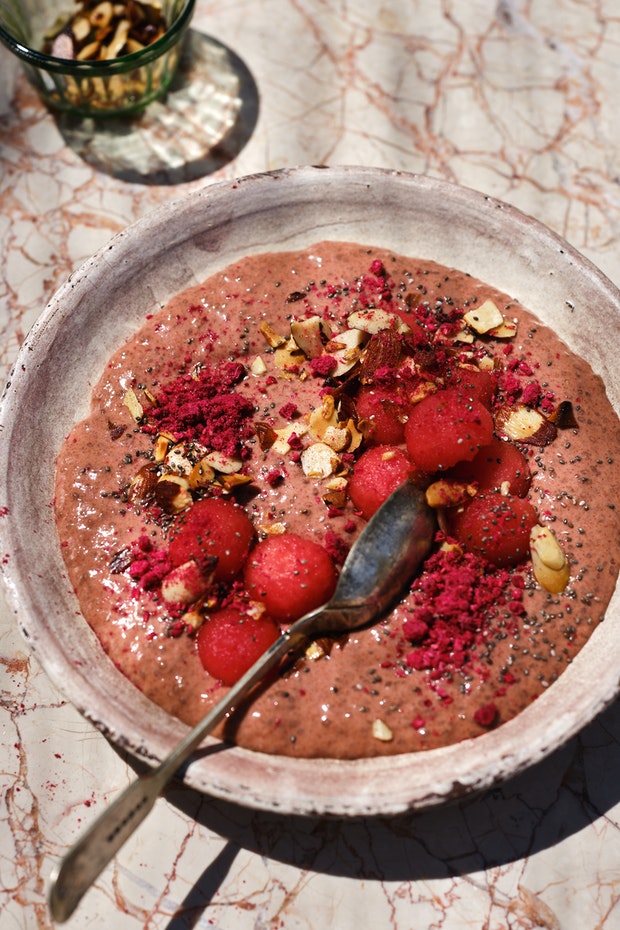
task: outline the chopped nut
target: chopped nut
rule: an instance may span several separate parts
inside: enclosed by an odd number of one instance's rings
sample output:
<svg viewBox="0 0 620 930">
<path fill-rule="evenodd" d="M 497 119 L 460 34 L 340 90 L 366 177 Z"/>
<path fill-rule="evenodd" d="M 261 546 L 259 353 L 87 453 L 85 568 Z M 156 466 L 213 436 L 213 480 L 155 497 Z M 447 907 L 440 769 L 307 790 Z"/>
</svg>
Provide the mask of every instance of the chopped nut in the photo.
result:
<svg viewBox="0 0 620 930">
<path fill-rule="evenodd" d="M 265 374 L 268 369 L 263 359 L 260 355 L 255 357 L 250 366 L 250 371 L 255 375 L 261 376 Z"/>
<path fill-rule="evenodd" d="M 164 467 L 171 472 L 184 475 L 189 475 L 196 463 L 196 458 L 204 453 L 204 449 L 184 442 L 180 442 L 172 446 L 167 453 L 164 460 Z"/>
<path fill-rule="evenodd" d="M 415 389 L 409 394 L 408 398 L 411 404 L 415 404 L 418 403 L 439 390 L 439 385 L 431 381 L 425 381 L 417 385 Z"/>
<path fill-rule="evenodd" d="M 277 348 L 283 345 L 287 341 L 286 338 L 275 332 L 275 331 L 266 321 L 260 324 L 260 331 L 269 345 L 273 348 Z"/>
<path fill-rule="evenodd" d="M 310 414 L 308 422 L 308 429 L 310 433 L 315 439 L 322 440 L 326 433 L 329 427 L 338 428 L 339 424 L 338 415 L 335 404 L 334 397 L 330 394 L 326 394 L 322 399 L 321 407 L 317 408 Z"/>
<path fill-rule="evenodd" d="M 301 351 L 310 359 L 318 357 L 323 353 L 325 341 L 329 340 L 331 333 L 329 328 L 325 321 L 319 316 L 313 316 L 306 319 L 293 321 L 291 324 L 291 334 L 294 341 Z"/>
<path fill-rule="evenodd" d="M 570 576 L 570 567 L 565 554 L 556 537 L 548 527 L 537 525 L 532 528 L 530 535 L 530 550 L 534 575 L 536 579 L 543 588 L 551 593 L 561 593 L 568 583 Z"/>
<path fill-rule="evenodd" d="M 291 450 L 289 443 L 289 439 L 294 435 L 299 437 L 304 435 L 308 430 L 308 425 L 300 423 L 288 424 L 280 429 L 274 430 L 275 438 L 270 447 L 272 451 L 279 455 L 287 455 Z"/>
<path fill-rule="evenodd" d="M 160 477 L 155 488 L 155 499 L 165 512 L 169 514 L 177 514 L 187 509 L 193 502 L 188 480 L 184 476 L 173 474 L 167 474 Z"/>
<path fill-rule="evenodd" d="M 305 449 L 301 455 L 301 463 L 304 473 L 307 477 L 318 478 L 326 478 L 332 475 L 340 462 L 339 458 L 331 447 L 325 443 L 321 442 L 316 442 Z"/>
<path fill-rule="evenodd" d="M 128 499 L 132 501 L 137 501 L 142 502 L 154 498 L 156 487 L 158 481 L 157 474 L 157 467 L 151 464 L 147 464 L 142 467 L 132 479 L 128 491 Z"/>
<path fill-rule="evenodd" d="M 367 335 L 360 330 L 350 329 L 338 334 L 325 346 L 325 352 L 336 360 L 336 365 L 330 373 L 333 377 L 340 377 L 352 369 L 360 360 L 362 356 L 362 350 L 367 340 Z"/>
<path fill-rule="evenodd" d="M 194 465 L 188 475 L 189 487 L 193 490 L 209 486 L 215 479 L 215 472 L 211 465 L 206 462 L 202 459 Z"/>
<path fill-rule="evenodd" d="M 364 438 L 364 434 L 359 427 L 359 423 L 357 424 L 350 418 L 345 425 L 350 437 L 347 450 L 347 451 L 352 452 L 359 448 Z"/>
<path fill-rule="evenodd" d="M 144 415 L 143 407 L 138 398 L 135 392 L 131 387 L 125 393 L 123 400 L 124 405 L 126 406 L 134 420 L 137 422 L 141 421 Z"/>
<path fill-rule="evenodd" d="M 325 431 L 323 438 L 323 441 L 335 451 L 338 452 L 344 451 L 350 443 L 351 435 L 346 427 L 340 428 L 329 425 Z"/>
<path fill-rule="evenodd" d="M 378 720 L 373 721 L 372 728 L 372 734 L 374 738 L 381 741 L 388 742 L 393 739 L 393 732 L 383 721 L 376 719 Z"/>
<path fill-rule="evenodd" d="M 191 559 L 169 572 L 162 581 L 161 591 L 163 599 L 168 603 L 191 604 L 203 596 L 211 585 L 213 581 L 216 560 L 214 557 L 212 566 L 206 571 L 197 564 L 195 560 Z"/>
<path fill-rule="evenodd" d="M 428 505 L 433 508 L 456 506 L 463 503 L 476 494 L 476 486 L 465 482 L 443 478 L 434 482 L 427 487 L 425 494 Z"/>
<path fill-rule="evenodd" d="M 502 406 L 495 414 L 494 420 L 496 429 L 500 435 L 513 441 L 522 442 L 534 445 L 544 446 L 553 441 L 557 434 L 557 427 L 537 410 L 522 404 L 518 404 L 513 406 L 507 405 Z"/>
<path fill-rule="evenodd" d="M 502 313 L 492 300 L 488 299 L 479 306 L 469 311 L 463 316 L 463 320 L 473 329 L 481 335 L 487 333 L 491 330 L 500 326 L 504 323 L 504 318 Z"/>
<path fill-rule="evenodd" d="M 161 463 L 164 461 L 171 443 L 174 441 L 174 438 L 162 433 L 157 436 L 154 445 L 154 457 L 156 462 Z"/>
<path fill-rule="evenodd" d="M 548 419 L 556 425 L 560 429 L 576 429 L 579 425 L 575 415 L 572 403 L 569 401 L 562 401 L 549 416 Z"/>
<path fill-rule="evenodd" d="M 287 529 L 286 524 L 281 522 L 273 522 L 275 523 L 261 525 L 259 528 L 261 531 L 267 535 L 281 535 L 285 533 Z"/>
<path fill-rule="evenodd" d="M 216 481 L 228 492 L 232 491 L 234 488 L 252 483 L 253 479 L 251 475 L 247 475 L 239 473 L 234 473 L 230 474 L 221 474 Z"/>
<path fill-rule="evenodd" d="M 291 338 L 276 348 L 274 358 L 276 367 L 280 370 L 280 377 L 287 379 L 293 379 L 299 376 L 300 368 L 305 358 L 304 354 L 297 345 L 294 339 Z"/>
</svg>

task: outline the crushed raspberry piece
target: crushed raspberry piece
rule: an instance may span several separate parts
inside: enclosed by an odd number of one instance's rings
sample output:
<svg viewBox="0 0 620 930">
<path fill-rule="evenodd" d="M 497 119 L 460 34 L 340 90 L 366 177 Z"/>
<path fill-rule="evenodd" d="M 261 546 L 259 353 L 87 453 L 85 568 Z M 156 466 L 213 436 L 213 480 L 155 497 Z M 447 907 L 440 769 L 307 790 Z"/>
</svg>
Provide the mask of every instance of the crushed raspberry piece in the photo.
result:
<svg viewBox="0 0 620 930">
<path fill-rule="evenodd" d="M 495 722 L 498 715 L 498 711 L 496 705 L 493 703 L 489 703 L 477 709 L 474 714 L 474 721 L 479 725 L 483 727 L 491 727 Z"/>
<path fill-rule="evenodd" d="M 328 377 L 330 373 L 337 365 L 337 361 L 333 356 L 323 355 L 310 360 L 310 366 L 313 377 Z"/>
</svg>

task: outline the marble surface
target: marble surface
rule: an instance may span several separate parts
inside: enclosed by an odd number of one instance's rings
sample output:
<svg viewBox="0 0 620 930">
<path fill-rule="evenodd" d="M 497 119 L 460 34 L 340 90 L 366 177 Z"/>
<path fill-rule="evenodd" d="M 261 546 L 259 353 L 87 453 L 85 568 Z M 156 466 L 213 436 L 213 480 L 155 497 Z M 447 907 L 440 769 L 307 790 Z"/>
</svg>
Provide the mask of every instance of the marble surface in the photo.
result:
<svg viewBox="0 0 620 930">
<path fill-rule="evenodd" d="M 424 173 L 462 183 L 511 202 L 559 232 L 620 284 L 620 146 L 617 89 L 620 72 L 620 14 L 616 0 L 382 0 L 279 0 L 197 2 L 189 57 L 168 103 L 154 106 L 137 126 L 111 125 L 100 131 L 47 113 L 3 49 L 0 53 L 0 361 L 4 381 L 22 339 L 58 285 L 113 234 L 158 204 L 217 179 L 298 164 L 366 164 Z M 279 817 L 229 805 L 174 786 L 85 898 L 67 927 L 166 930 L 201 927 L 223 930 L 312 930 L 366 926 L 452 930 L 611 930 L 620 928 L 620 711 L 614 704 L 564 748 L 540 765 L 481 797 L 419 815 L 353 822 Z M 0 823 L 0 924 L 4 930 L 53 927 L 45 903 L 50 868 L 96 814 L 135 775 L 132 760 L 123 756 L 68 705 L 30 655 L 4 600 L 0 605 L 1 780 Z"/>
</svg>

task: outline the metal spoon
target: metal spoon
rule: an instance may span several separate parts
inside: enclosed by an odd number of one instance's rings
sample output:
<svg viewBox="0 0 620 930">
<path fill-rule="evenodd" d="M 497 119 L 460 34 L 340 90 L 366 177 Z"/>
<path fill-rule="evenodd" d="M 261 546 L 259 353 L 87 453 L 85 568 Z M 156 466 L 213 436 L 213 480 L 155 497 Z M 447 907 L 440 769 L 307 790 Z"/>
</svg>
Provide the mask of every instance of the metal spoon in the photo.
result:
<svg viewBox="0 0 620 930">
<path fill-rule="evenodd" d="M 391 606 L 420 567 L 430 548 L 435 530 L 435 518 L 422 492 L 408 481 L 398 487 L 370 520 L 352 548 L 342 569 L 335 592 L 330 601 L 292 624 L 264 654 L 188 734 L 161 764 L 129 785 L 86 831 L 52 873 L 48 904 L 55 922 L 63 922 L 70 916 L 86 891 L 150 811 L 160 793 L 218 722 L 233 711 L 248 693 L 280 659 L 316 636 L 354 630 L 374 620 Z"/>
</svg>

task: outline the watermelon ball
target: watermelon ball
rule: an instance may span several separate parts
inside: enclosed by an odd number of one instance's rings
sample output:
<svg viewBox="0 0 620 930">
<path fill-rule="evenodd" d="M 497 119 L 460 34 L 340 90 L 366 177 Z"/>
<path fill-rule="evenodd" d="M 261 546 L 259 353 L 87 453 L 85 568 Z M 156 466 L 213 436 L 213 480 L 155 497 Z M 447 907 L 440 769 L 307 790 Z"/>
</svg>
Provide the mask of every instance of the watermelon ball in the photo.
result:
<svg viewBox="0 0 620 930">
<path fill-rule="evenodd" d="M 245 511 L 233 501 L 220 498 L 204 498 L 196 502 L 179 516 L 173 529 L 169 545 L 169 556 L 174 568 L 192 559 L 200 565 L 209 565 L 213 558 L 217 559 L 214 576 L 215 582 L 230 582 L 240 573 L 254 539 L 254 528 Z"/>
<path fill-rule="evenodd" d="M 394 388 L 381 388 L 368 385 L 360 388 L 356 397 L 356 410 L 358 417 L 368 420 L 370 425 L 369 442 L 380 444 L 398 444 L 404 442 L 404 426 L 403 405 L 401 397 Z"/>
<path fill-rule="evenodd" d="M 252 598 L 264 604 L 269 615 L 279 622 L 289 623 L 327 602 L 335 590 L 337 579 L 337 573 L 333 562 L 326 550 L 318 543 L 293 533 L 284 533 L 280 535 L 269 537 L 255 546 L 245 564 L 244 578 L 247 591 Z"/>
<path fill-rule="evenodd" d="M 411 408 L 405 428 L 405 439 L 409 456 L 414 466 L 422 472 L 431 473 L 449 468 L 462 461 L 469 461 L 474 458 L 481 446 L 489 444 L 493 436 L 493 420 L 491 414 L 481 402 L 470 398 L 456 388 L 446 388 L 428 396 Z"/>
<path fill-rule="evenodd" d="M 473 400 L 477 400 L 490 410 L 497 392 L 498 384 L 496 372 L 477 368 L 458 367 L 450 374 L 448 386 L 458 389 L 460 393 Z"/>
<path fill-rule="evenodd" d="M 198 654 L 204 669 L 214 678 L 229 686 L 233 685 L 262 655 L 276 641 L 280 634 L 279 626 L 268 616 L 255 617 L 234 606 L 228 606 L 214 612 L 200 628 L 196 638 Z"/>
<path fill-rule="evenodd" d="M 451 512 L 449 519 L 449 530 L 451 535 L 467 549 L 481 556 L 498 567 L 506 567 L 523 561 L 529 554 L 529 542 L 531 529 L 538 521 L 536 511 L 528 501 L 514 496 L 493 492 L 476 495 L 464 508 Z"/>
<path fill-rule="evenodd" d="M 406 453 L 400 448 L 390 445 L 381 445 L 368 448 L 355 463 L 349 482 L 349 495 L 355 507 L 365 519 L 369 519 L 396 488 L 408 478 L 412 471 L 412 465 Z"/>
<path fill-rule="evenodd" d="M 490 443 L 480 449 L 472 461 L 457 465 L 451 473 L 454 478 L 471 482 L 475 480 L 480 491 L 500 490 L 505 483 L 509 493 L 519 497 L 526 497 L 531 481 L 531 474 L 527 458 L 512 442 L 502 440 L 494 436 Z"/>
</svg>

